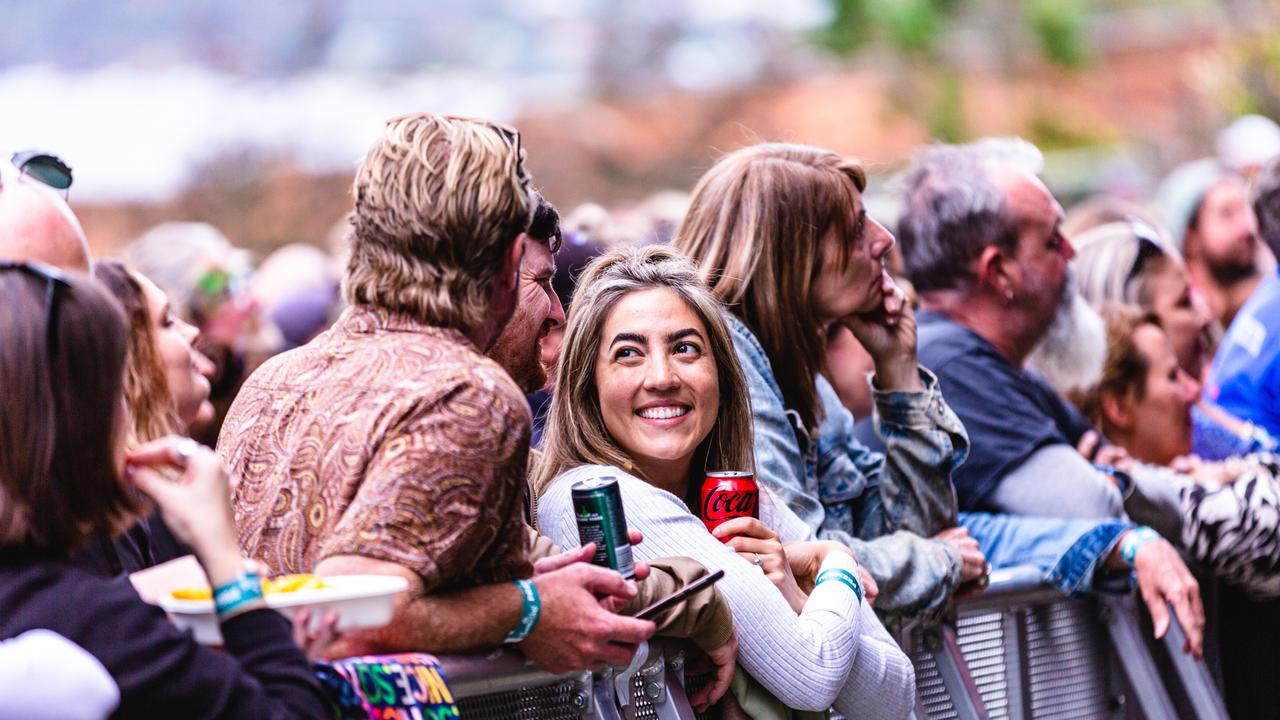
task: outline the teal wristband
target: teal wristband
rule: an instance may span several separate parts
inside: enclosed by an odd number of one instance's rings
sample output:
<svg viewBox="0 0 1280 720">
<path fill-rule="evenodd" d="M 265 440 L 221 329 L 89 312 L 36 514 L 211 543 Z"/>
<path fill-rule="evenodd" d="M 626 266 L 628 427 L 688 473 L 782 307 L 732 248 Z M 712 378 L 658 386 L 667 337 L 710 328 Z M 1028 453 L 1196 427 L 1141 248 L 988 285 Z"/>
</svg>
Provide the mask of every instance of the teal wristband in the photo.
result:
<svg viewBox="0 0 1280 720">
<path fill-rule="evenodd" d="M 527 638 L 535 628 L 541 613 L 541 600 L 533 581 L 525 578 L 513 581 L 521 595 L 522 603 L 521 616 L 515 627 L 511 630 L 505 642 L 509 644 L 517 643 Z"/>
<path fill-rule="evenodd" d="M 263 598 L 262 579 L 258 573 L 248 572 L 241 572 L 231 581 L 215 589 L 213 593 L 213 597 L 216 613 L 220 618 L 232 612 L 243 605 Z"/>
<path fill-rule="evenodd" d="M 1136 559 L 1136 555 L 1142 546 L 1151 541 L 1160 539 L 1160 535 L 1153 529 L 1147 526 L 1138 526 L 1126 535 L 1121 545 L 1120 552 L 1121 558 L 1128 566 L 1133 567 Z"/>
<path fill-rule="evenodd" d="M 856 575 L 842 568 L 830 568 L 819 573 L 815 582 L 815 587 L 827 581 L 835 581 L 843 584 L 853 590 L 860 603 L 864 596 L 860 581 Z"/>
</svg>

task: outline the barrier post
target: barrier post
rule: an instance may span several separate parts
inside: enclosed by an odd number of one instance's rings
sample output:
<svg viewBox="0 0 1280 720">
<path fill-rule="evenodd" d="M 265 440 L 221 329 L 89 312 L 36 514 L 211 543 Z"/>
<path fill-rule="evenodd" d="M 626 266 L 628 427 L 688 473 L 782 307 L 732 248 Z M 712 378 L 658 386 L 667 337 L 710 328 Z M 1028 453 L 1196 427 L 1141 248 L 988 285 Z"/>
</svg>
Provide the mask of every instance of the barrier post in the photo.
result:
<svg viewBox="0 0 1280 720">
<path fill-rule="evenodd" d="M 1185 691 L 1192 708 L 1193 716 L 1199 720 L 1230 720 L 1225 705 L 1203 660 L 1196 660 L 1182 650 L 1187 637 L 1171 607 L 1169 613 L 1171 621 L 1170 627 L 1163 640 L 1165 649 Z"/>
<path fill-rule="evenodd" d="M 1109 630 L 1107 634 L 1132 691 L 1139 705 L 1143 717 L 1149 720 L 1176 720 L 1178 716 L 1157 668 L 1147 649 L 1137 621 L 1137 611 L 1133 595 L 1102 595 L 1098 598 L 1101 618 Z"/>
</svg>

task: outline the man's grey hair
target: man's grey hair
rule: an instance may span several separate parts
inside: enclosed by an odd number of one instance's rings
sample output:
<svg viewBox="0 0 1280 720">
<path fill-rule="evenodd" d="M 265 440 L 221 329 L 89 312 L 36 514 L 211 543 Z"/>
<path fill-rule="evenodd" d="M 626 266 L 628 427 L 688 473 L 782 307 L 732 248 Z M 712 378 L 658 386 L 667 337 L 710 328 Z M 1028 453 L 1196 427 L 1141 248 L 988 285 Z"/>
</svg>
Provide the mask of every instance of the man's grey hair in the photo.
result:
<svg viewBox="0 0 1280 720">
<path fill-rule="evenodd" d="M 1259 234 L 1276 255 L 1280 257 L 1280 156 L 1276 156 L 1259 170 L 1254 182 L 1253 195 L 1253 206 L 1257 219 Z"/>
<path fill-rule="evenodd" d="M 898 180 L 904 187 L 904 200 L 897 233 L 908 277 L 919 291 L 967 288 L 973 279 L 968 264 L 989 245 L 996 244 L 1011 248 L 1016 244 L 1017 228 L 1006 202 L 1002 181 L 1010 173 L 1038 174 L 1043 166 L 1043 156 L 1035 146 L 1019 138 L 990 138 L 962 145 L 935 144 L 920 150 Z"/>
</svg>

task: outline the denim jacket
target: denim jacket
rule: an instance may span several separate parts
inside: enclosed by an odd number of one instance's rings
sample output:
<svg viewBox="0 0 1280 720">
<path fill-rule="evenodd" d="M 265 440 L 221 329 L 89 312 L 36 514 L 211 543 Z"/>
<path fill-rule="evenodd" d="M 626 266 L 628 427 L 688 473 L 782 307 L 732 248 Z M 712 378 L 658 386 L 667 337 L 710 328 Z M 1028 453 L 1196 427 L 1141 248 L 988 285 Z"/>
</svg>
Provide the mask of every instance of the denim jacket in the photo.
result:
<svg viewBox="0 0 1280 720">
<path fill-rule="evenodd" d="M 881 392 L 873 388 L 878 417 L 877 428 L 886 445 L 886 454 L 870 451 L 853 437 L 854 420 L 824 376 L 816 380 L 825 415 L 814 438 L 803 426 L 797 413 L 787 408 L 767 355 L 751 331 L 735 315 L 724 313 L 749 390 L 753 416 L 756 475 L 823 539 L 838 541 L 850 546 L 880 587 L 877 610 L 903 620 L 932 619 L 942 611 L 959 579 L 960 559 L 948 545 L 927 538 L 957 523 L 957 503 L 950 477 L 952 469 L 965 459 L 969 445 L 963 425 L 942 399 L 935 376 L 921 368 L 924 392 Z"/>
</svg>

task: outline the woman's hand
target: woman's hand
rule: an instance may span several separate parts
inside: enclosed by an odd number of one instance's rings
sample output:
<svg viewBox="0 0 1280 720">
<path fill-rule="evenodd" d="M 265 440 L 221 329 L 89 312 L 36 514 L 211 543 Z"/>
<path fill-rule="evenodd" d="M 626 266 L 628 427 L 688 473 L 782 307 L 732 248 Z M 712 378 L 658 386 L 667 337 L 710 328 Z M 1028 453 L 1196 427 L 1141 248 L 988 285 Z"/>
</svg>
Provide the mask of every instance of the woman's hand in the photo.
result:
<svg viewBox="0 0 1280 720">
<path fill-rule="evenodd" d="M 960 556 L 962 564 L 960 575 L 960 585 L 985 577 L 989 572 L 986 560 L 976 540 L 970 536 L 966 528 L 957 526 L 943 531 L 935 535 L 933 539 L 943 542 L 951 546 Z"/>
<path fill-rule="evenodd" d="M 143 445 L 127 455 L 126 474 L 135 485 L 158 505 L 168 526 L 179 540 L 192 547 L 204 568 L 212 586 L 216 587 L 233 579 L 244 568 L 244 560 L 240 552 L 230 504 L 230 490 L 227 475 L 220 461 L 212 451 L 187 438 L 169 436 Z"/>
<path fill-rule="evenodd" d="M 723 541 L 727 537 L 726 544 L 737 552 L 740 557 L 761 568 L 765 575 L 782 593 L 795 612 L 800 612 L 807 597 L 797 586 L 783 546 L 776 534 L 759 520 L 751 517 L 738 517 L 727 521 L 715 528 L 712 534 Z"/>
<path fill-rule="evenodd" d="M 307 608 L 299 610 L 293 617 L 293 638 L 295 642 L 303 651 L 309 661 L 313 662 L 325 656 L 325 652 L 330 645 L 341 639 L 342 634 L 337 630 L 338 614 L 331 611 L 312 627 L 313 610 Z"/>
<path fill-rule="evenodd" d="M 730 688 L 734 675 L 739 644 L 735 629 L 728 642 L 720 647 L 705 653 L 709 661 L 714 667 L 714 675 L 712 679 L 689 698 L 691 706 L 699 713 L 703 713 L 712 705 L 721 699 Z"/>
<path fill-rule="evenodd" d="M 1231 485 L 1237 478 L 1249 471 L 1249 463 L 1241 458 L 1235 457 L 1222 461 L 1210 462 L 1193 455 L 1187 455 L 1176 458 L 1170 463 L 1170 467 L 1177 472 L 1187 475 L 1194 479 L 1197 484 L 1209 486 Z"/>
<path fill-rule="evenodd" d="M 827 555 L 832 552 L 839 552 L 857 558 L 849 548 L 837 542 L 831 541 L 798 541 L 785 544 L 785 551 L 793 574 L 800 589 L 806 593 L 812 592 L 820 568 Z"/>
<path fill-rule="evenodd" d="M 839 321 L 850 329 L 858 341 L 873 358 L 876 374 L 876 387 L 881 390 L 906 391 L 920 391 L 924 389 L 917 366 L 917 323 L 910 304 L 902 291 L 887 273 L 882 273 L 880 280 L 883 299 L 881 307 L 872 312 L 845 317 Z"/>
<path fill-rule="evenodd" d="M 806 595 L 812 592 L 816 582 L 816 578 L 827 555 L 833 552 L 847 554 L 857 560 L 856 556 L 851 549 L 840 543 L 832 541 L 796 541 L 785 545 L 786 554 L 798 586 Z M 878 594 L 878 587 L 874 579 L 863 566 L 857 565 L 864 594 L 864 598 L 869 605 L 874 605 L 874 601 Z"/>
</svg>

